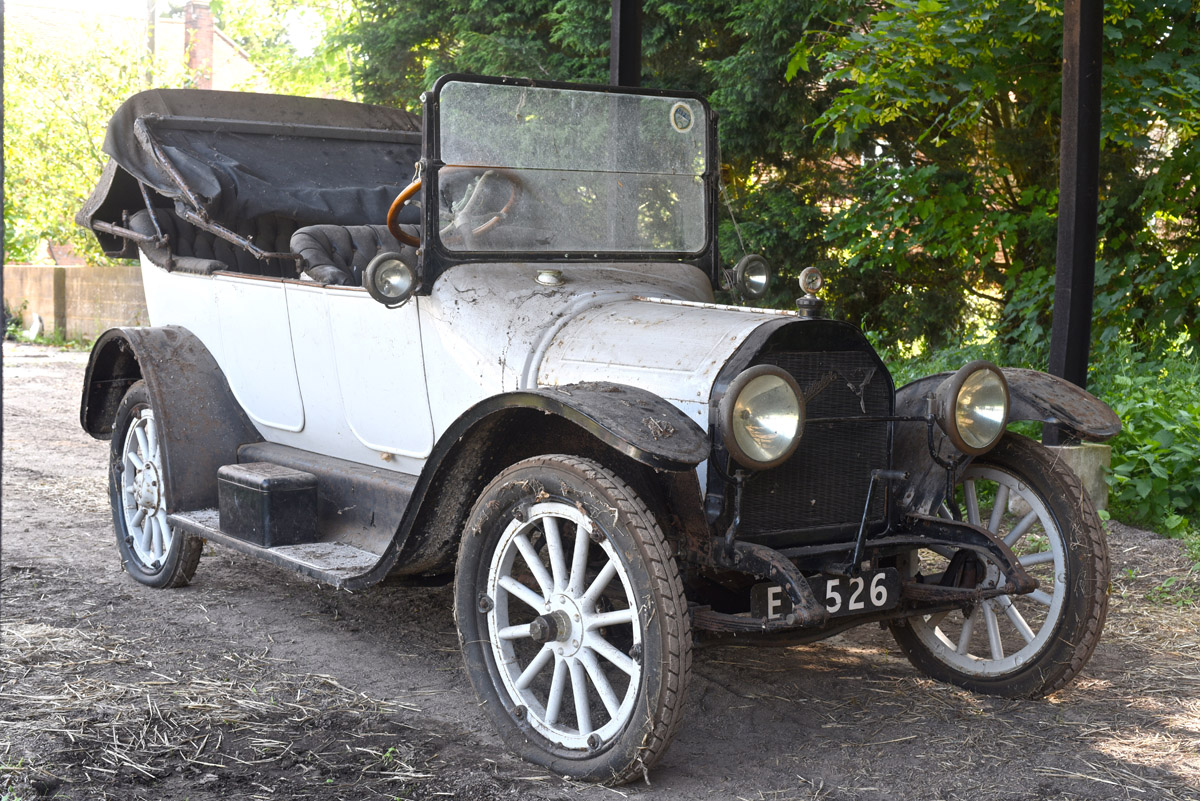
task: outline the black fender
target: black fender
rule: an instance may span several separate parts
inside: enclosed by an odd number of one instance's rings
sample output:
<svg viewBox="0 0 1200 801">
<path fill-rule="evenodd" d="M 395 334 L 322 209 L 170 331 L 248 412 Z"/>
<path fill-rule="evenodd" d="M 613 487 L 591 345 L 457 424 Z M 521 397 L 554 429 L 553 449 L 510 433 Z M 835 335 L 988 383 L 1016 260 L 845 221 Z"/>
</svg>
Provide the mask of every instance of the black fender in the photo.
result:
<svg viewBox="0 0 1200 801">
<path fill-rule="evenodd" d="M 159 425 L 170 512 L 217 507 L 217 471 L 220 466 L 237 462 L 237 449 L 241 445 L 262 439 L 232 394 L 225 377 L 212 355 L 194 334 L 179 326 L 113 328 L 96 339 L 85 373 L 80 410 L 80 424 L 91 436 L 103 440 L 111 439 L 115 412 L 127 389 L 138 380 L 145 381 Z"/>
<path fill-rule="evenodd" d="M 406 574 L 437 572 L 451 568 L 464 521 L 484 486 L 507 465 L 536 455 L 565 452 L 665 473 L 664 484 L 671 485 L 674 474 L 690 480 L 696 508 L 700 507 L 700 493 L 693 469 L 708 457 L 710 443 L 706 431 L 673 404 L 647 391 L 629 386 L 609 383 L 591 382 L 512 392 L 492 396 L 467 410 L 440 437 L 422 470 L 393 541 L 375 568 L 345 585 L 351 589 L 380 581 L 390 572 Z"/>
<path fill-rule="evenodd" d="M 1097 442 L 1108 440 L 1120 433 L 1121 421 L 1108 405 L 1083 389 L 1061 378 L 1031 369 L 1002 368 L 1009 387 L 1010 401 L 1009 422 L 1030 420 L 1057 425 L 1078 439 Z M 902 422 L 895 425 L 893 467 L 910 473 L 907 481 L 896 489 L 900 504 L 905 511 L 932 515 L 943 498 L 946 486 L 946 472 L 931 458 L 926 424 Z M 926 396 L 952 373 L 946 372 L 923 377 L 900 388 L 896 394 L 896 414 L 900 416 L 923 416 L 926 411 Z M 934 446 L 943 458 L 953 458 L 959 455 L 939 428 L 934 425 Z M 959 474 L 971 461 L 965 457 L 958 465 Z"/>
<path fill-rule="evenodd" d="M 605 382 L 587 382 L 549 388 L 508 393 L 490 398 L 473 407 L 448 430 L 447 436 L 461 424 L 470 426 L 494 413 L 513 408 L 533 408 L 550 415 L 557 415 L 578 426 L 610 447 L 641 463 L 658 470 L 677 471 L 691 469 L 708 457 L 710 445 L 707 433 L 676 406 L 652 393 L 635 387 Z"/>
</svg>

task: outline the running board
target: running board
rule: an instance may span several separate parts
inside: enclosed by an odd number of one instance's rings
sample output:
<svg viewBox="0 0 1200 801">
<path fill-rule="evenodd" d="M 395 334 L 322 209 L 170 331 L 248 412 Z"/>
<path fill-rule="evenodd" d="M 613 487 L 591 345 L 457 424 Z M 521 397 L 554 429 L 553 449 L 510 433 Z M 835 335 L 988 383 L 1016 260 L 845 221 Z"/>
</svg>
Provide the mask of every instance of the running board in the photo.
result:
<svg viewBox="0 0 1200 801">
<path fill-rule="evenodd" d="M 271 547 L 263 547 L 222 532 L 219 527 L 219 511 L 215 509 L 202 509 L 168 515 L 168 523 L 196 536 L 294 571 L 340 588 L 348 581 L 366 573 L 376 566 L 380 559 L 378 555 L 347 544 L 332 542 L 319 542 Z"/>
</svg>

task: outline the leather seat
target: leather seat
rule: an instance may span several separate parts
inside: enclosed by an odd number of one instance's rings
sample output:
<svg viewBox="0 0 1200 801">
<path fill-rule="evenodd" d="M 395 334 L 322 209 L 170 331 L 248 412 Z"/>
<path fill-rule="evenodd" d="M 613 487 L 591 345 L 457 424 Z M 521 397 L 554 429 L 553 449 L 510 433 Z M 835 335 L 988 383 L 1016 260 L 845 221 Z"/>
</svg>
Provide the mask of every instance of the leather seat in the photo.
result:
<svg viewBox="0 0 1200 801">
<path fill-rule="evenodd" d="M 300 269 L 314 281 L 325 284 L 361 286 L 364 269 L 377 254 L 384 252 L 398 252 L 414 250 L 396 240 L 384 225 L 343 226 L 339 225 L 313 225 L 298 229 L 291 237 L 291 251 L 301 256 Z M 414 225 L 401 225 L 402 229 L 416 236 L 419 229 Z"/>
</svg>

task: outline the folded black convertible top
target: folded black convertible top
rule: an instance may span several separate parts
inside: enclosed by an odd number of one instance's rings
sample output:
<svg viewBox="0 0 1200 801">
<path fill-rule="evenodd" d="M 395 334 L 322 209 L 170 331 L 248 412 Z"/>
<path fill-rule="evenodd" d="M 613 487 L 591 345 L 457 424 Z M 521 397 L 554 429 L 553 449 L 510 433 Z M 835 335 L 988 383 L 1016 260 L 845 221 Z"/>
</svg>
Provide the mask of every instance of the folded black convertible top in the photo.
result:
<svg viewBox="0 0 1200 801">
<path fill-rule="evenodd" d="M 420 151 L 420 118 L 402 110 L 353 102 L 250 93 L 159 89 L 138 93 L 122 104 L 109 123 L 104 149 L 111 157 L 94 192 L 77 215 L 76 222 L 93 230 L 110 257 L 131 257 L 137 254 L 132 242 L 112 230 L 126 227 L 127 217 L 148 205 L 171 206 L 230 229 L 238 229 L 240 222 L 269 215 L 294 221 L 297 225 L 382 223 L 393 198 L 411 180 Z"/>
</svg>

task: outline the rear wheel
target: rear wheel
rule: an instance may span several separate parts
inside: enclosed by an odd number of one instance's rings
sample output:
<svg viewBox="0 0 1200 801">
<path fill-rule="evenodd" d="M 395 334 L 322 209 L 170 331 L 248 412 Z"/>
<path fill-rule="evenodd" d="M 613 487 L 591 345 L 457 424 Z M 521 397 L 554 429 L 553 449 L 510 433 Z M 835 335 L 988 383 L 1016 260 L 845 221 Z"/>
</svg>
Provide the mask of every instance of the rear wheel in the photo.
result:
<svg viewBox="0 0 1200 801">
<path fill-rule="evenodd" d="M 117 409 L 111 443 L 110 496 L 119 553 L 125 570 L 139 582 L 155 588 L 179 587 L 187 584 L 196 571 L 203 544 L 201 540 L 174 529 L 167 522 L 168 510 L 161 431 L 145 383 L 140 380 L 130 387 Z"/>
<path fill-rule="evenodd" d="M 467 670 L 476 691 L 509 747 L 525 758 L 575 778 L 619 784 L 643 775 L 665 752 L 679 725 L 690 664 L 690 625 L 680 577 L 657 521 L 630 487 L 596 462 L 565 456 L 544 456 L 517 463 L 500 474 L 482 493 L 468 521 L 460 551 L 456 581 L 456 614 Z"/>
<path fill-rule="evenodd" d="M 976 691 L 1012 697 L 1038 697 L 1062 688 L 1078 674 L 1095 649 L 1106 617 L 1109 568 L 1107 545 L 1094 507 L 1074 473 L 1035 441 L 1008 433 L 995 449 L 971 462 L 957 490 L 956 500 L 970 522 L 984 527 L 1007 543 L 1028 573 L 1039 581 L 1038 589 L 1026 595 L 998 596 L 953 612 L 918 616 L 892 625 L 894 638 L 912 663 L 928 675 Z M 928 575 L 946 567 L 946 559 L 925 556 L 922 562 L 914 556 L 909 569 Z M 1004 578 L 994 566 L 977 568 L 981 583 L 1003 584 Z"/>
</svg>

